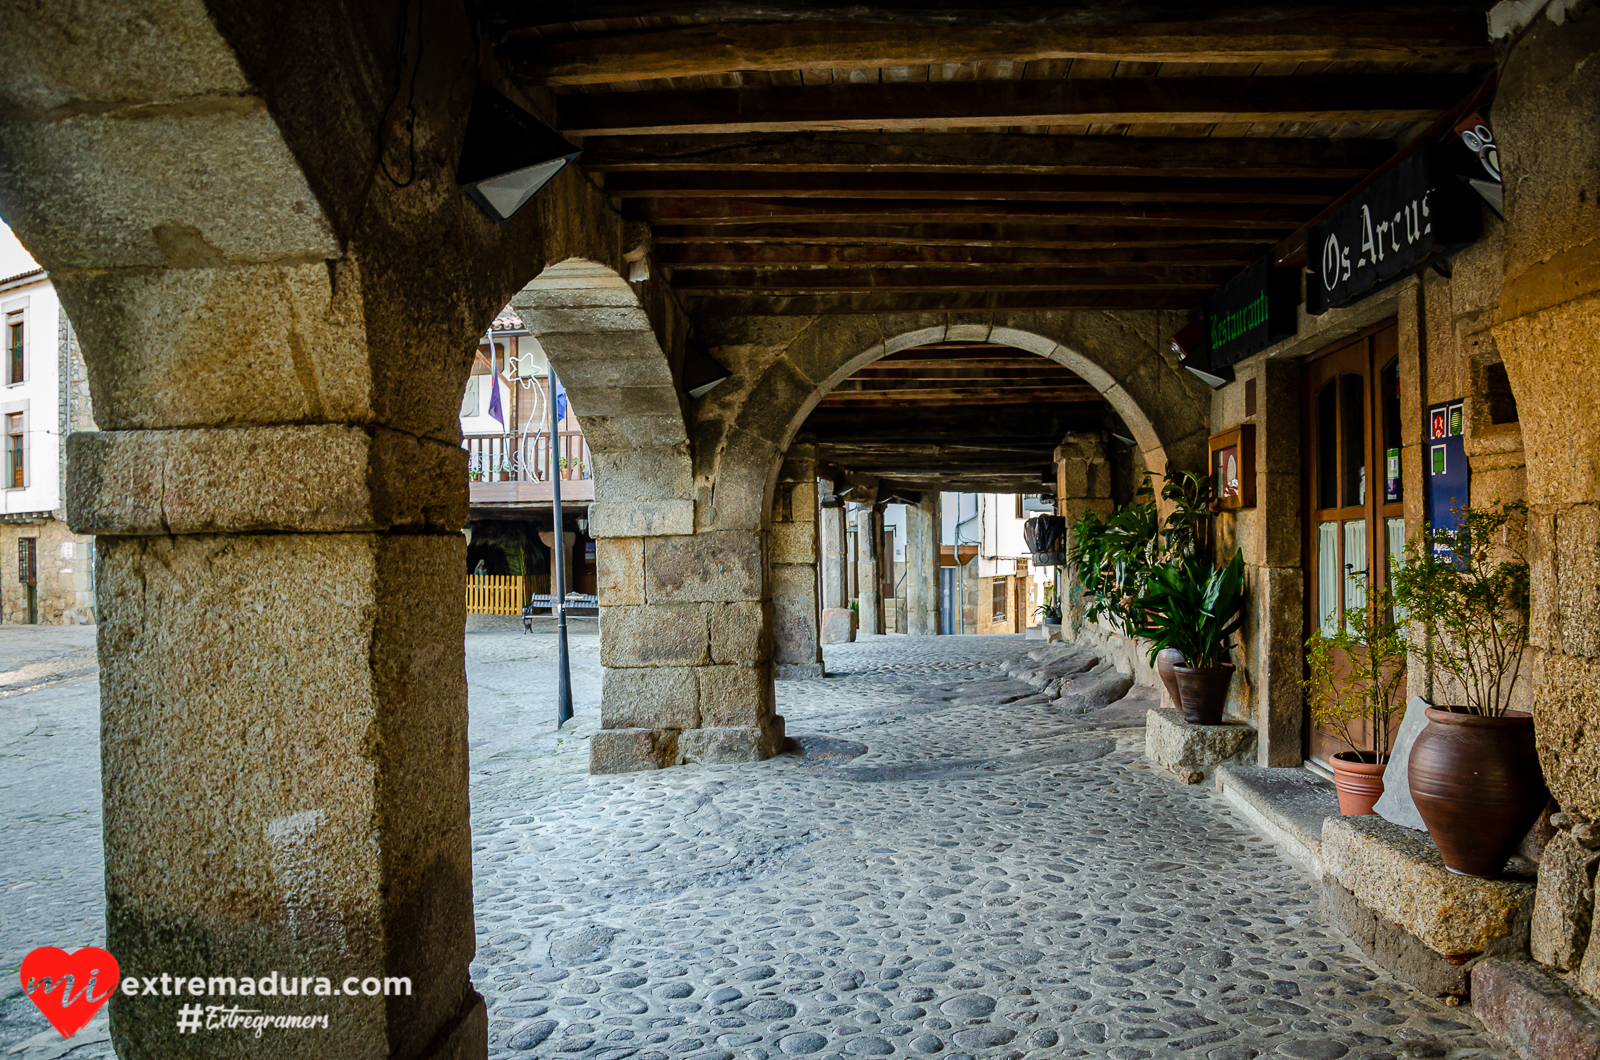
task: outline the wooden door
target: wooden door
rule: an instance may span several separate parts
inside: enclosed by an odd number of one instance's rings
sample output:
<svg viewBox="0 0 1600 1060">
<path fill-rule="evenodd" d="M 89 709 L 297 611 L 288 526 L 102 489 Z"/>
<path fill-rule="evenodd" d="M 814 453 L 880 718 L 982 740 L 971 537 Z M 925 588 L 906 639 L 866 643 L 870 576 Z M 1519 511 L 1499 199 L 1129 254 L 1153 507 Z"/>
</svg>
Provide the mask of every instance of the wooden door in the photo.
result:
<svg viewBox="0 0 1600 1060">
<path fill-rule="evenodd" d="M 1347 609 L 1369 606 L 1369 587 L 1384 585 L 1392 563 L 1403 554 L 1405 535 L 1400 464 L 1399 370 L 1397 325 L 1391 320 L 1314 356 L 1307 362 L 1304 378 L 1306 521 L 1305 528 L 1306 632 L 1337 629 Z M 1304 754 L 1320 762 L 1347 747 L 1341 741 L 1313 728 L 1307 704 Z"/>
</svg>

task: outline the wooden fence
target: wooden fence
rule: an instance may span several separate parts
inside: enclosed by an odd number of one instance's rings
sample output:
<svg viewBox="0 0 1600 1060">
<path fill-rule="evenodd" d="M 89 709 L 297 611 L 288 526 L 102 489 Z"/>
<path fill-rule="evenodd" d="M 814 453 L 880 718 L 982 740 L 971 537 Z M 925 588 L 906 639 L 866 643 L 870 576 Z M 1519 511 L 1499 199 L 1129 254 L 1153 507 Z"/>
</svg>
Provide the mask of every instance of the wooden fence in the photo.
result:
<svg viewBox="0 0 1600 1060">
<path fill-rule="evenodd" d="M 468 575 L 466 590 L 466 610 L 468 614 L 520 615 L 526 597 L 524 576 Z"/>
</svg>

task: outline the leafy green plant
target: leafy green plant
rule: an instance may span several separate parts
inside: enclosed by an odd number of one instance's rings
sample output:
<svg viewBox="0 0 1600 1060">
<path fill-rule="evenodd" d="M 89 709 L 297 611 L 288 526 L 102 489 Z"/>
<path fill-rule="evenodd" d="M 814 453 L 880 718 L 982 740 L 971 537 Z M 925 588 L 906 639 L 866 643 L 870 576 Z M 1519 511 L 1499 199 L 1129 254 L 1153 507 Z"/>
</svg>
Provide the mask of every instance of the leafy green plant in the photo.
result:
<svg viewBox="0 0 1600 1060">
<path fill-rule="evenodd" d="M 1044 590 L 1044 602 L 1035 608 L 1035 612 L 1043 621 L 1059 623 L 1062 619 L 1062 614 L 1060 604 L 1056 597 L 1054 585 L 1045 585 Z"/>
<path fill-rule="evenodd" d="M 1330 634 L 1318 629 L 1306 643 L 1309 678 L 1303 682 L 1313 722 L 1335 734 L 1355 752 L 1371 754 L 1376 765 L 1386 763 L 1394 731 L 1399 695 L 1407 672 L 1406 619 L 1396 617 L 1390 588 L 1385 585 L 1372 593 L 1366 606 L 1346 610 L 1338 628 Z M 1357 739 L 1358 724 L 1366 723 L 1368 739 Z"/>
<path fill-rule="evenodd" d="M 1530 575 L 1525 553 L 1527 508 L 1523 502 L 1495 502 L 1489 506 L 1457 509 L 1458 527 L 1448 530 L 1425 527 L 1408 541 L 1405 563 L 1390 574 L 1394 598 L 1407 620 L 1418 622 L 1427 633 L 1433 666 L 1460 685 L 1468 712 L 1493 718 L 1506 715 L 1518 679 L 1529 631 Z"/>
<path fill-rule="evenodd" d="M 1242 625 L 1244 596 L 1242 553 L 1235 553 L 1231 561 L 1221 569 L 1213 568 L 1207 557 L 1193 553 L 1151 570 L 1147 590 L 1138 605 L 1139 621 L 1133 631 L 1151 640 L 1150 663 L 1162 649 L 1170 647 L 1182 652 L 1189 667 L 1208 668 L 1227 663 L 1232 636 Z"/>
<path fill-rule="evenodd" d="M 1104 616 L 1123 632 L 1130 632 L 1137 623 L 1136 606 L 1151 568 L 1160 560 L 1159 520 L 1154 500 L 1136 500 L 1106 517 L 1088 511 L 1073 527 L 1074 545 L 1071 560 L 1077 568 L 1077 578 L 1086 601 L 1085 618 L 1093 622 Z M 1151 496 L 1147 482 L 1140 490 L 1140 496 Z"/>
<path fill-rule="evenodd" d="M 1194 471 L 1168 471 L 1161 493 L 1161 499 L 1170 503 L 1172 508 L 1162 533 L 1167 556 L 1171 558 L 1183 557 L 1205 551 L 1205 538 L 1215 498 L 1212 482 L 1208 476 Z"/>
<path fill-rule="evenodd" d="M 1076 584 L 1085 602 L 1084 618 L 1093 622 L 1104 616 L 1123 633 L 1134 633 L 1144 620 L 1139 608 L 1153 569 L 1192 556 L 1206 557 L 1206 535 L 1214 497 L 1209 477 L 1192 471 L 1168 471 L 1160 497 L 1171 505 L 1171 512 L 1162 524 L 1148 475 L 1131 503 L 1104 518 L 1090 511 L 1073 526 L 1073 548 L 1070 560 L 1076 568 Z"/>
</svg>

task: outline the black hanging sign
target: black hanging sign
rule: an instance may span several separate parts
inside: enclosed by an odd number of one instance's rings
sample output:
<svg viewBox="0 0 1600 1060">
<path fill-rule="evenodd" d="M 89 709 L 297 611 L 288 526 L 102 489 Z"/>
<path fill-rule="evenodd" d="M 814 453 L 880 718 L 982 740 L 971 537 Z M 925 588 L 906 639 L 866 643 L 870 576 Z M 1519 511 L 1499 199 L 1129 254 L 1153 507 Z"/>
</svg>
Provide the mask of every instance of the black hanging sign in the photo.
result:
<svg viewBox="0 0 1600 1060">
<path fill-rule="evenodd" d="M 1259 350 L 1295 335 L 1297 327 L 1297 310 L 1300 294 L 1299 273 L 1293 270 L 1272 268 L 1269 258 L 1262 258 L 1203 302 L 1211 366 L 1217 367 L 1229 366 Z"/>
<path fill-rule="evenodd" d="M 1451 175 L 1452 168 L 1435 147 L 1414 153 L 1311 231 L 1308 246 L 1307 312 L 1318 315 L 1332 307 L 1341 306 L 1470 245 L 1478 236 L 1482 220 L 1477 198 Z"/>
</svg>

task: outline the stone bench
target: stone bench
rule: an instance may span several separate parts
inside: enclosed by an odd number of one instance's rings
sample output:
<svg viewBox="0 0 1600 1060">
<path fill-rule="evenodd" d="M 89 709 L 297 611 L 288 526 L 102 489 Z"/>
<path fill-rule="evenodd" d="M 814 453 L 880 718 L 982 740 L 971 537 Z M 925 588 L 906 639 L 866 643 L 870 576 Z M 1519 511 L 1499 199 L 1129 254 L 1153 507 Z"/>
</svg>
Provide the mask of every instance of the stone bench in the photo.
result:
<svg viewBox="0 0 1600 1060">
<path fill-rule="evenodd" d="M 1256 730 L 1241 721 L 1212 726 L 1193 725 L 1185 721 L 1179 711 L 1165 708 L 1152 708 L 1147 712 L 1145 754 L 1148 760 L 1172 772 L 1187 783 L 1198 783 L 1220 764 L 1241 759 L 1254 751 Z"/>
<path fill-rule="evenodd" d="M 1385 969 L 1433 994 L 1468 995 L 1473 965 L 1485 958 L 1526 956 L 1535 890 L 1532 879 L 1482 879 L 1450 873 L 1428 834 L 1398 826 L 1375 816 L 1329 816 L 1323 824 L 1321 852 L 1324 907 L 1336 924 Z"/>
</svg>

